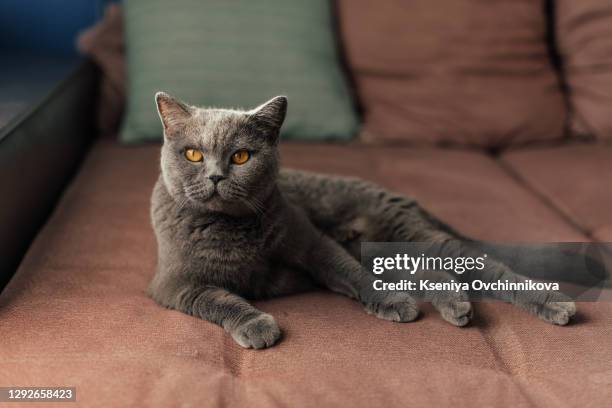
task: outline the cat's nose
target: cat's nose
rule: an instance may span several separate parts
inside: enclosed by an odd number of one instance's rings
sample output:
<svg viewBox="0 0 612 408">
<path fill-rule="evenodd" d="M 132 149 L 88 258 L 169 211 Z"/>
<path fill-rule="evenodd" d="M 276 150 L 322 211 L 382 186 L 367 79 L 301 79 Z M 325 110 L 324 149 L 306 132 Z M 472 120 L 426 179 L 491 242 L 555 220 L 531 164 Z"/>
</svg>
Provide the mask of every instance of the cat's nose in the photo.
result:
<svg viewBox="0 0 612 408">
<path fill-rule="evenodd" d="M 224 179 L 225 179 L 225 177 L 220 175 L 211 175 L 213 176 L 209 176 L 209 178 L 215 185 L 219 183 L 218 182 Z"/>
</svg>

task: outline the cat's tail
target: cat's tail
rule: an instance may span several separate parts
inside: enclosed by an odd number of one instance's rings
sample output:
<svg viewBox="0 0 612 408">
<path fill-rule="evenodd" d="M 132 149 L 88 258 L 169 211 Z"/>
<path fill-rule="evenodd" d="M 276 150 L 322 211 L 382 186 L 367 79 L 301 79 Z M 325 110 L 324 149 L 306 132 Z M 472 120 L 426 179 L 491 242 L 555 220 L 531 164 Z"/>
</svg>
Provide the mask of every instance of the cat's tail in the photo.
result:
<svg viewBox="0 0 612 408">
<path fill-rule="evenodd" d="M 612 288 L 612 244 L 584 243 L 507 244 L 479 241 L 471 241 L 470 246 L 478 251 L 503 263 L 519 274 L 531 278 L 549 281 L 562 281 L 590 287 Z"/>
</svg>

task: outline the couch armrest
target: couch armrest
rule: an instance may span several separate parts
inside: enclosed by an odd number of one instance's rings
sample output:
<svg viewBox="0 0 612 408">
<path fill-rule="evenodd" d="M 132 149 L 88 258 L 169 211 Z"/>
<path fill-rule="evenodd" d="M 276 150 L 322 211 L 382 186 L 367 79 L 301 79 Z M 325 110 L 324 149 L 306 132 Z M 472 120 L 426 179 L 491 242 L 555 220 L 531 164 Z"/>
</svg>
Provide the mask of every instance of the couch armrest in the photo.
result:
<svg viewBox="0 0 612 408">
<path fill-rule="evenodd" d="M 93 63 L 82 61 L 68 67 L 60 78 L 55 78 L 36 101 L 28 101 L 29 107 L 11 120 L 8 124 L 0 129 L 0 291 L 13 275 L 34 237 L 53 209 L 64 188 L 77 169 L 95 134 L 94 123 L 95 86 L 97 73 Z M 32 82 L 26 79 L 24 85 Z M 46 70 L 42 65 L 40 72 Z"/>
</svg>

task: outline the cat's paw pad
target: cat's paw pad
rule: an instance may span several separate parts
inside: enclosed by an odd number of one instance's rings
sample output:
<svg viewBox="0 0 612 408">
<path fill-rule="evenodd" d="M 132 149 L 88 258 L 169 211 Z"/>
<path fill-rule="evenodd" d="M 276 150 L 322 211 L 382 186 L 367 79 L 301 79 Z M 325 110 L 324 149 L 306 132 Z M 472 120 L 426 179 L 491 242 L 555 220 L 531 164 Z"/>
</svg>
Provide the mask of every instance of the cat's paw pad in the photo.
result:
<svg viewBox="0 0 612 408">
<path fill-rule="evenodd" d="M 418 316 L 419 312 L 418 307 L 414 299 L 407 294 L 403 293 L 392 293 L 378 299 L 364 302 L 365 311 L 381 319 L 398 322 L 409 322 L 415 320 Z"/>
<path fill-rule="evenodd" d="M 274 318 L 268 314 L 263 314 L 242 324 L 230 333 L 235 341 L 241 346 L 247 348 L 260 349 L 270 347 L 276 343 L 281 336 L 281 332 Z"/>
<path fill-rule="evenodd" d="M 563 326 L 568 324 L 571 318 L 575 315 L 576 311 L 575 303 L 571 301 L 560 301 L 556 302 L 550 302 L 539 305 L 535 308 L 535 313 L 539 318 L 550 323 Z"/>
</svg>

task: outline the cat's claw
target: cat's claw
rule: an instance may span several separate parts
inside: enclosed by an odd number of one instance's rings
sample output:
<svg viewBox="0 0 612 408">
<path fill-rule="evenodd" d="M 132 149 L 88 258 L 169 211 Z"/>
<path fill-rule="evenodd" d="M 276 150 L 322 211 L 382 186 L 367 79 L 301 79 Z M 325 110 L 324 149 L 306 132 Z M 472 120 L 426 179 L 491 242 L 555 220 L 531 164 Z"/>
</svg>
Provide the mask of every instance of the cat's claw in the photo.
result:
<svg viewBox="0 0 612 408">
<path fill-rule="evenodd" d="M 274 318 L 268 314 L 263 314 L 242 324 L 232 331 L 231 334 L 235 341 L 242 347 L 247 348 L 260 349 L 270 347 L 276 343 L 282 335 L 279 327 Z"/>
<path fill-rule="evenodd" d="M 401 293 L 391 293 L 378 299 L 372 299 L 363 303 L 366 311 L 371 314 L 381 319 L 398 322 L 409 322 L 414 320 L 418 317 L 419 313 L 418 307 L 415 300 L 407 294 L 399 292 Z"/>
</svg>

